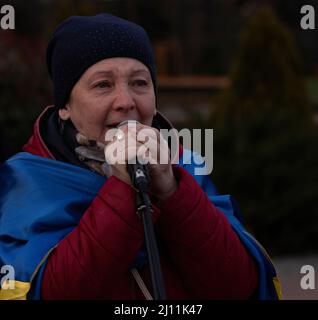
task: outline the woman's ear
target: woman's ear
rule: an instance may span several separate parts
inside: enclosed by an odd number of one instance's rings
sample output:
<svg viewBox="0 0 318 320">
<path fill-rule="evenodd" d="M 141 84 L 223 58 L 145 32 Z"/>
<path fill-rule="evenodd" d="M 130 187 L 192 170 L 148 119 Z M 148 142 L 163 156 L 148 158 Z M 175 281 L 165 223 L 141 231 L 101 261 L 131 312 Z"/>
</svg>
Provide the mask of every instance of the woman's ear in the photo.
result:
<svg viewBox="0 0 318 320">
<path fill-rule="evenodd" d="M 70 113 L 68 103 L 64 108 L 60 109 L 59 109 L 58 113 L 59 111 L 59 117 L 63 120 L 68 120 L 70 117 Z"/>
</svg>

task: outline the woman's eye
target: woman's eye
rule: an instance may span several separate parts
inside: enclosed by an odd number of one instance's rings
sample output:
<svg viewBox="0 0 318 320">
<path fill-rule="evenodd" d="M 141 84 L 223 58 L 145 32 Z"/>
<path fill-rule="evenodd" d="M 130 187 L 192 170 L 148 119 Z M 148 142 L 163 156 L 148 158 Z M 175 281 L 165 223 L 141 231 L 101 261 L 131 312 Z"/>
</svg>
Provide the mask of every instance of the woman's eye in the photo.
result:
<svg viewBox="0 0 318 320">
<path fill-rule="evenodd" d="M 104 81 L 97 83 L 95 87 L 100 88 L 107 88 L 111 87 L 111 83 L 107 81 Z"/>
<path fill-rule="evenodd" d="M 138 80 L 133 81 L 133 85 L 138 86 L 142 86 L 140 87 L 144 86 L 147 86 L 148 84 L 149 83 L 145 80 L 140 79 Z"/>
</svg>

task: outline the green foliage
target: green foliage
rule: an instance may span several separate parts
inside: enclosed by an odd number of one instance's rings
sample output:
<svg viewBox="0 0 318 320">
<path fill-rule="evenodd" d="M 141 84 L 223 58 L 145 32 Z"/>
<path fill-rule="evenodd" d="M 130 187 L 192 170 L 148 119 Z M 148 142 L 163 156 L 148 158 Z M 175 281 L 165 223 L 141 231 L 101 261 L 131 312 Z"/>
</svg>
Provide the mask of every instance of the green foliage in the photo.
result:
<svg viewBox="0 0 318 320">
<path fill-rule="evenodd" d="M 318 248 L 318 210 L 316 204 L 318 197 L 318 174 L 317 129 L 313 124 L 312 117 L 308 104 L 301 73 L 301 62 L 291 35 L 279 21 L 270 9 L 266 7 L 259 10 L 243 31 L 239 51 L 234 62 L 231 75 L 231 87 L 220 96 L 218 109 L 211 120 L 214 130 L 214 168 L 212 178 L 221 191 L 230 193 L 238 200 L 248 227 L 270 252 L 276 254 L 302 252 L 309 252 Z"/>
</svg>

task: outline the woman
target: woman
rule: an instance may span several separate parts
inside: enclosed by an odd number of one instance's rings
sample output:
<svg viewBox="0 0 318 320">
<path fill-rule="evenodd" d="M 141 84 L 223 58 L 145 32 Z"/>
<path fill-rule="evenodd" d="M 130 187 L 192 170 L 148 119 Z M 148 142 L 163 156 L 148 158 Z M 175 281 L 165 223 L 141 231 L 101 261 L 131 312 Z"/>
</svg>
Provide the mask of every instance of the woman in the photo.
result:
<svg viewBox="0 0 318 320">
<path fill-rule="evenodd" d="M 126 120 L 138 120 L 137 131 L 147 128 L 155 132 L 149 138 L 163 153 L 170 153 L 167 145 L 160 146 L 160 128 L 170 129 L 171 125 L 156 109 L 156 76 L 154 59 L 148 35 L 141 27 L 133 23 L 108 14 L 100 14 L 92 17 L 71 17 L 62 23 L 54 33 L 47 50 L 47 64 L 54 86 L 54 105 L 45 109 L 36 122 L 33 135 L 25 146 L 24 153 L 18 154 L 2 166 L 0 179 L 4 186 L 1 196 L 1 212 L 0 255 L 2 263 L 13 265 L 15 272 L 15 290 L 1 290 L 1 298 L 63 299 L 151 299 L 152 289 L 148 262 L 144 247 L 144 235 L 141 223 L 136 213 L 135 193 L 125 164 L 106 163 L 104 154 L 110 156 L 109 148 L 128 140 L 132 133 L 127 123 L 120 126 L 121 136 L 117 135 L 110 141 L 105 141 L 105 135 Z M 275 275 L 274 269 L 257 244 L 245 231 L 235 216 L 235 207 L 228 196 L 218 196 L 207 176 L 199 177 L 193 175 L 193 165 L 154 164 L 148 165 L 151 184 L 149 192 L 152 201 L 153 217 L 167 299 L 221 299 L 278 298 L 272 280 Z M 127 144 L 120 150 L 126 155 L 131 145 Z M 137 141 L 136 134 L 134 144 L 139 148 L 145 142 Z M 156 153 L 150 148 L 150 157 Z M 183 150 L 183 156 L 190 151 Z"/>
</svg>

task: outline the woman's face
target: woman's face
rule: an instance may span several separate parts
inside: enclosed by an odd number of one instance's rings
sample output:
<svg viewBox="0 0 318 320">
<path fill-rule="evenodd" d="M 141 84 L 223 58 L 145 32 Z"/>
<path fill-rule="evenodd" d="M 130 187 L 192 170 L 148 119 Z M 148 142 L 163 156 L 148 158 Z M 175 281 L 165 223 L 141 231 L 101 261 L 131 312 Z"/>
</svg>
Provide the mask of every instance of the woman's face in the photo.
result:
<svg viewBox="0 0 318 320">
<path fill-rule="evenodd" d="M 101 141 L 105 141 L 105 134 L 109 129 L 113 128 L 119 123 L 125 120 L 136 120 L 145 125 L 151 126 L 153 117 L 156 113 L 156 106 L 154 88 L 149 70 L 145 65 L 137 60 L 130 58 L 111 58 L 100 61 L 89 68 L 88 68 L 73 88 L 70 97 L 69 101 L 64 108 L 59 110 L 60 117 L 64 120 L 71 119 L 77 130 L 90 139 Z"/>
</svg>

